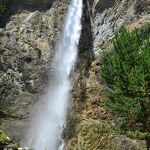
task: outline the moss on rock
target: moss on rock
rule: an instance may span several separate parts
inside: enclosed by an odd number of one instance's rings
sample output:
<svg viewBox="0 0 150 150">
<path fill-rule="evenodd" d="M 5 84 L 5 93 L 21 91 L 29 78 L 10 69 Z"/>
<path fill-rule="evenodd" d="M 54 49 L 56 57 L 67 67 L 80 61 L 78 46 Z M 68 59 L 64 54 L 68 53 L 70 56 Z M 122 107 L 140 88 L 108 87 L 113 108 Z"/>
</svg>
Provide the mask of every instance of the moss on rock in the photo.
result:
<svg viewBox="0 0 150 150">
<path fill-rule="evenodd" d="M 0 149 L 7 149 L 11 150 L 9 149 L 14 150 L 18 150 L 19 144 L 18 144 L 13 141 L 8 137 L 6 135 L 4 132 L 5 131 L 0 130 Z"/>
<path fill-rule="evenodd" d="M 0 145 L 6 144 L 7 140 L 7 137 L 5 133 L 1 130 L 0 131 Z"/>
</svg>

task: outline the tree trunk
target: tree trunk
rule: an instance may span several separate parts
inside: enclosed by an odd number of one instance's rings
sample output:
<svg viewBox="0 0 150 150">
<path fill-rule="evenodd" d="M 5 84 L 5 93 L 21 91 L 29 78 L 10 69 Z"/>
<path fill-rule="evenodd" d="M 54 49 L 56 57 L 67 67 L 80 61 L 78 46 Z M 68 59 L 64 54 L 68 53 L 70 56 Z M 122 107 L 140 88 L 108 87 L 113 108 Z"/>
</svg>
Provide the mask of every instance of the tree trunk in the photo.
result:
<svg viewBox="0 0 150 150">
<path fill-rule="evenodd" d="M 147 138 L 146 141 L 147 146 L 147 150 L 150 150 L 150 138 Z"/>
</svg>

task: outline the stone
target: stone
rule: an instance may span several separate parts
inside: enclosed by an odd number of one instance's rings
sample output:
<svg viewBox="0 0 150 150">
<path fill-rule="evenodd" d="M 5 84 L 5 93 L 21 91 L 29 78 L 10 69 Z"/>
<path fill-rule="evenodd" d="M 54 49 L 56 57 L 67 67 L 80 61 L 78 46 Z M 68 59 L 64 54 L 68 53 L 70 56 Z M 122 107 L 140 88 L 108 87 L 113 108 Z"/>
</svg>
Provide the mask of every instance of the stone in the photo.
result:
<svg viewBox="0 0 150 150">
<path fill-rule="evenodd" d="M 38 96 L 42 94 L 43 91 L 48 84 L 49 76 L 49 70 L 53 70 L 51 62 L 54 54 L 56 44 L 64 22 L 67 5 L 68 1 L 66 0 L 59 1 L 51 0 L 20 0 L 22 1 L 14 0 L 11 1 L 7 0 L 1 2 L 9 7 L 0 18 L 0 26 L 4 27 L 0 29 L 0 96 L 1 94 L 0 103 L 0 109 L 6 110 L 9 112 L 9 116 L 6 120 L 2 118 L 2 128 L 5 130 L 6 134 L 17 141 L 22 139 L 24 135 L 26 125 L 29 120 L 27 119 L 32 110 L 33 105 L 35 101 L 38 101 Z"/>
<path fill-rule="evenodd" d="M 123 0 L 119 1 L 115 0 L 95 0 L 93 1 L 92 10 L 92 18 L 93 22 L 92 22 L 94 41 L 93 40 L 94 46 L 94 51 L 96 52 L 101 50 L 101 46 L 104 41 L 108 41 L 112 39 L 114 34 L 122 25 L 127 26 L 129 27 L 132 23 L 145 17 L 150 10 L 150 4 L 148 0 Z M 149 19 L 148 19 L 144 21 L 144 23 L 149 22 Z"/>
</svg>

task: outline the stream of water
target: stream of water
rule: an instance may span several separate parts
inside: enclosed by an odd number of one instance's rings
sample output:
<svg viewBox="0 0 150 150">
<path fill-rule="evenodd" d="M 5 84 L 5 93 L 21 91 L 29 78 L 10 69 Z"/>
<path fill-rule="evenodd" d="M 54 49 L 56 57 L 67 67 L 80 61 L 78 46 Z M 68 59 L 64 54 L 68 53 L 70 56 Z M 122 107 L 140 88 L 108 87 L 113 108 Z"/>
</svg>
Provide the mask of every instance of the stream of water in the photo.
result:
<svg viewBox="0 0 150 150">
<path fill-rule="evenodd" d="M 70 74 L 74 68 L 74 65 L 76 61 L 78 48 L 78 45 L 80 37 L 82 25 L 81 23 L 82 11 L 82 7 L 83 3 L 82 0 L 72 0 L 69 6 L 68 13 L 67 11 L 66 21 L 64 25 L 63 31 L 58 43 L 54 60 L 54 74 L 49 85 L 47 94 L 43 98 L 43 104 L 38 111 L 38 116 L 37 116 L 33 119 L 33 123 L 30 131 L 32 131 L 28 134 L 27 141 L 28 145 L 32 148 L 36 150 L 44 150 L 42 149 L 51 150 L 61 150 L 63 149 L 63 145 L 64 143 L 62 138 L 61 135 L 65 126 L 66 121 L 66 117 L 69 103 L 70 98 L 71 100 L 70 91 L 72 87 L 71 79 L 69 78 Z"/>
</svg>

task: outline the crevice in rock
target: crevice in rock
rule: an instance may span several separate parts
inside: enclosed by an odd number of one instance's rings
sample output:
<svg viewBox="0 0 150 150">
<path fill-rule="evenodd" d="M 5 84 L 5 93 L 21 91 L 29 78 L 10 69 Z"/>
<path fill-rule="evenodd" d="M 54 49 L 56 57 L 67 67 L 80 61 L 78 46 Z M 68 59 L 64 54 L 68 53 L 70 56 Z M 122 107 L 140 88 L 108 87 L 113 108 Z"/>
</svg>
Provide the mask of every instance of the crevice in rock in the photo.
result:
<svg viewBox="0 0 150 150">
<path fill-rule="evenodd" d="M 90 64 L 93 59 L 95 58 L 93 50 L 93 36 L 91 23 L 90 14 L 88 6 L 88 0 L 83 0 L 84 5 L 83 10 L 82 23 L 82 27 L 81 36 L 79 44 L 79 52 L 78 57 L 77 68 L 85 69 L 85 73 L 84 75 L 86 76 L 88 71 L 87 71 Z"/>
<path fill-rule="evenodd" d="M 64 140 L 68 140 L 74 137 L 76 133 L 75 129 L 77 124 L 78 124 L 80 119 L 78 118 L 77 114 L 81 112 L 82 112 L 84 103 L 85 103 L 86 97 L 86 79 L 88 78 L 89 74 L 90 66 L 95 57 L 93 50 L 93 36 L 91 23 L 89 7 L 88 6 L 88 0 L 83 0 L 84 5 L 83 9 L 82 22 L 82 27 L 81 36 L 78 49 L 79 49 L 78 54 L 77 62 L 75 72 L 74 79 L 74 83 L 72 93 L 74 101 L 74 105 L 72 111 L 71 109 L 71 113 L 68 114 L 67 126 L 65 130 L 64 129 L 63 137 L 66 139 Z"/>
<path fill-rule="evenodd" d="M 102 0 L 98 2 L 95 8 L 97 13 L 101 13 L 102 12 L 106 9 L 107 9 L 111 8 L 114 4 L 115 0 Z"/>
<path fill-rule="evenodd" d="M 83 10 L 82 23 L 82 27 L 81 36 L 79 44 L 79 50 L 77 64 L 77 73 L 79 73 L 79 77 L 77 81 L 76 81 L 79 85 L 78 89 L 80 93 L 80 99 L 82 102 L 80 103 L 84 103 L 84 102 L 86 98 L 86 90 L 85 85 L 87 77 L 88 79 L 89 74 L 90 66 L 92 62 L 95 58 L 94 52 L 93 49 L 93 35 L 91 23 L 90 13 L 88 5 L 88 0 L 83 0 L 84 5 Z M 82 109 L 82 105 L 81 104 L 79 109 L 83 110 Z M 75 87 L 74 89 L 76 89 Z"/>
</svg>

